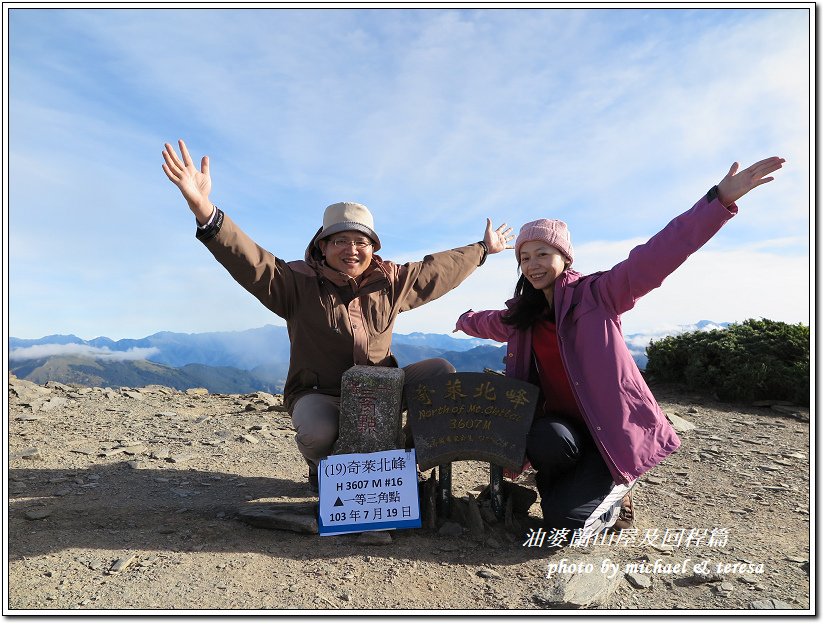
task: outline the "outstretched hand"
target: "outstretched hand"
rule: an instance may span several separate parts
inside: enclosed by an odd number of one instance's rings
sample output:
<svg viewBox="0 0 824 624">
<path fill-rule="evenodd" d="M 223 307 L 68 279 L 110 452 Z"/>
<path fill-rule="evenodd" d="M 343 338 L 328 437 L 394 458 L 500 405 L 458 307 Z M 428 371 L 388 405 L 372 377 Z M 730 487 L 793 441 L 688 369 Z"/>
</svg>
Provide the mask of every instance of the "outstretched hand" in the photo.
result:
<svg viewBox="0 0 824 624">
<path fill-rule="evenodd" d="M 211 187 L 211 180 L 209 172 L 209 161 L 208 156 L 203 156 L 199 172 L 194 164 L 182 138 L 179 143 L 182 159 L 178 157 L 173 147 L 166 142 L 163 153 L 164 163 L 162 167 L 170 181 L 177 186 L 183 195 L 199 223 L 205 223 L 210 218 L 213 208 L 209 198 Z"/>
<path fill-rule="evenodd" d="M 749 167 L 737 173 L 739 164 L 734 162 L 726 176 L 718 184 L 718 198 L 724 206 L 728 206 L 759 185 L 772 181 L 774 177 L 765 177 L 782 167 L 785 160 L 779 157 L 771 157 L 757 162 Z"/>
<path fill-rule="evenodd" d="M 508 227 L 505 222 L 498 227 L 493 229 L 492 223 L 491 219 L 487 218 L 487 224 L 483 241 L 487 246 L 489 254 L 497 253 L 506 249 L 511 249 L 515 248 L 507 243 L 512 241 L 514 237 L 512 233 L 512 228 Z"/>
</svg>

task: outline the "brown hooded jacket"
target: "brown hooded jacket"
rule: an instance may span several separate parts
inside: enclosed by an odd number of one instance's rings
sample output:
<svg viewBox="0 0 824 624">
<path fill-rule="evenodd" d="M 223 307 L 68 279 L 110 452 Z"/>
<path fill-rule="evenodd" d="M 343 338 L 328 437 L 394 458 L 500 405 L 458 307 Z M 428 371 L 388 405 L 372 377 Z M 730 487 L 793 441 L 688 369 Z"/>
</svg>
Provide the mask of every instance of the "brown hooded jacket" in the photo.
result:
<svg viewBox="0 0 824 624">
<path fill-rule="evenodd" d="M 290 363 L 284 390 L 285 403 L 290 413 L 296 400 L 305 394 L 313 392 L 339 396 L 342 374 L 354 365 L 398 366 L 391 352 L 392 329 L 398 314 L 434 300 L 455 288 L 478 267 L 484 256 L 483 246 L 478 243 L 426 256 L 422 261 L 399 265 L 374 255 L 371 264 L 358 282 L 328 266 L 323 260 L 315 244 L 320 228 L 306 249 L 305 260 L 286 262 L 260 247 L 219 209 L 213 224 L 196 235 L 237 282 L 274 313 L 286 320 L 290 343 Z"/>
</svg>

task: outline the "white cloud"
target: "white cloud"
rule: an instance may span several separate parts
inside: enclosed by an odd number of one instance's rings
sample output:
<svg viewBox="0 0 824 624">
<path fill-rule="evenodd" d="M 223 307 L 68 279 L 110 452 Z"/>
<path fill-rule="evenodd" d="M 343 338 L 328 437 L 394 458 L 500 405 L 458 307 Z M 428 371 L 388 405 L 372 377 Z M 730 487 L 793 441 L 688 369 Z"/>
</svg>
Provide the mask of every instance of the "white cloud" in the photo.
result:
<svg viewBox="0 0 824 624">
<path fill-rule="evenodd" d="M 113 351 L 107 347 L 96 347 L 79 344 L 41 344 L 27 347 L 12 348 L 9 353 L 9 360 L 24 360 L 37 359 L 58 356 L 71 356 L 84 357 L 96 359 L 121 361 L 130 360 L 143 360 L 160 352 L 156 347 L 144 348 L 132 348 L 126 351 Z"/>
<path fill-rule="evenodd" d="M 288 259 L 300 258 L 326 204 L 342 199 L 361 200 L 374 210 L 388 258 L 407 257 L 479 239 L 485 216 L 515 225 L 544 216 L 567 219 L 576 242 L 610 237 L 625 255 L 627 239 L 663 225 L 720 179 L 733 159 L 743 163 L 776 153 L 789 160 L 774 182 L 741 203 L 748 220 L 719 235 L 726 248 L 745 248 L 749 241 L 796 239 L 809 235 L 809 34 L 803 11 L 555 10 L 128 10 L 85 10 L 26 12 L 11 24 L 10 198 L 12 334 L 46 335 L 65 322 L 65 332 L 130 336 L 161 330 L 197 331 L 245 328 L 271 322 L 271 315 L 216 268 L 203 274 L 198 268 L 213 262 L 194 240 L 187 208 L 160 170 L 162 142 L 186 138 L 194 155 L 211 155 L 215 200 L 263 245 Z M 498 274 L 492 261 L 455 292 L 398 320 L 405 332 L 434 330 L 468 307 L 498 307 L 514 288 L 514 261 Z M 758 278 L 757 265 L 740 264 L 735 284 Z M 687 305 L 655 308 L 662 315 L 695 309 Z"/>
</svg>

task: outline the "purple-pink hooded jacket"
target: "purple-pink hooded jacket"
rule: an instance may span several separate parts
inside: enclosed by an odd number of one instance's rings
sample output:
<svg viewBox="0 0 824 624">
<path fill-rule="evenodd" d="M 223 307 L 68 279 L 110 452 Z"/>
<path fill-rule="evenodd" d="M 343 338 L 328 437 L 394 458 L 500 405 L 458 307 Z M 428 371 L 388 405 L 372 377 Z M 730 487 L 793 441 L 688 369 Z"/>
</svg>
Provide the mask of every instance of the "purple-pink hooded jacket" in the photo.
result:
<svg viewBox="0 0 824 624">
<path fill-rule="evenodd" d="M 583 275 L 571 269 L 564 271 L 555 282 L 554 301 L 560 352 L 582 415 L 616 483 L 628 483 L 656 465 L 680 446 L 680 440 L 654 398 L 626 346 L 621 329 L 621 314 L 633 308 L 639 298 L 662 284 L 663 280 L 712 237 L 739 210 L 734 203 L 725 208 L 716 197 L 710 201 L 705 196 L 689 210 L 674 219 L 647 242 L 634 248 L 626 259 L 607 271 Z M 470 335 L 507 343 L 506 375 L 523 380 L 529 380 L 532 355 L 532 329 L 520 330 L 501 321 L 506 310 L 470 311 L 459 317 L 456 327 Z"/>
</svg>

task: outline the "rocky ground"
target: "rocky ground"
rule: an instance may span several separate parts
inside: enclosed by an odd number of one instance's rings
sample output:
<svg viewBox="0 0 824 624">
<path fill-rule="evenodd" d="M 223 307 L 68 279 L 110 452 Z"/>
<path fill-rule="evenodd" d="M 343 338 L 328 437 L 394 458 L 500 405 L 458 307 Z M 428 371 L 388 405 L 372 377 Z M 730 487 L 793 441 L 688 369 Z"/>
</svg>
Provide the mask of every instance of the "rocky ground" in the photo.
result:
<svg viewBox="0 0 824 624">
<path fill-rule="evenodd" d="M 241 510 L 269 503 L 308 503 L 314 500 L 279 395 L 214 395 L 196 391 L 180 392 L 161 387 L 104 389 L 70 387 L 51 382 L 42 386 L 9 377 L 7 559 L 5 614 L 46 613 L 52 610 L 354 610 L 393 609 L 414 610 L 679 609 L 702 610 L 791 609 L 815 612 L 810 600 L 810 432 L 808 408 L 734 405 L 654 387 L 662 406 L 682 430 L 682 449 L 639 480 L 635 491 L 636 533 L 624 533 L 618 542 L 553 548 L 534 533 L 530 547 L 526 529 L 541 516 L 538 503 L 508 525 L 488 517 L 481 533 L 453 521 L 428 529 L 394 530 L 391 539 L 373 540 L 376 534 L 321 536 L 254 527 L 239 520 Z M 464 498 L 488 478 L 485 464 L 457 461 L 453 466 L 453 494 Z M 519 479 L 526 488 L 533 483 L 528 473 Z"/>
</svg>

